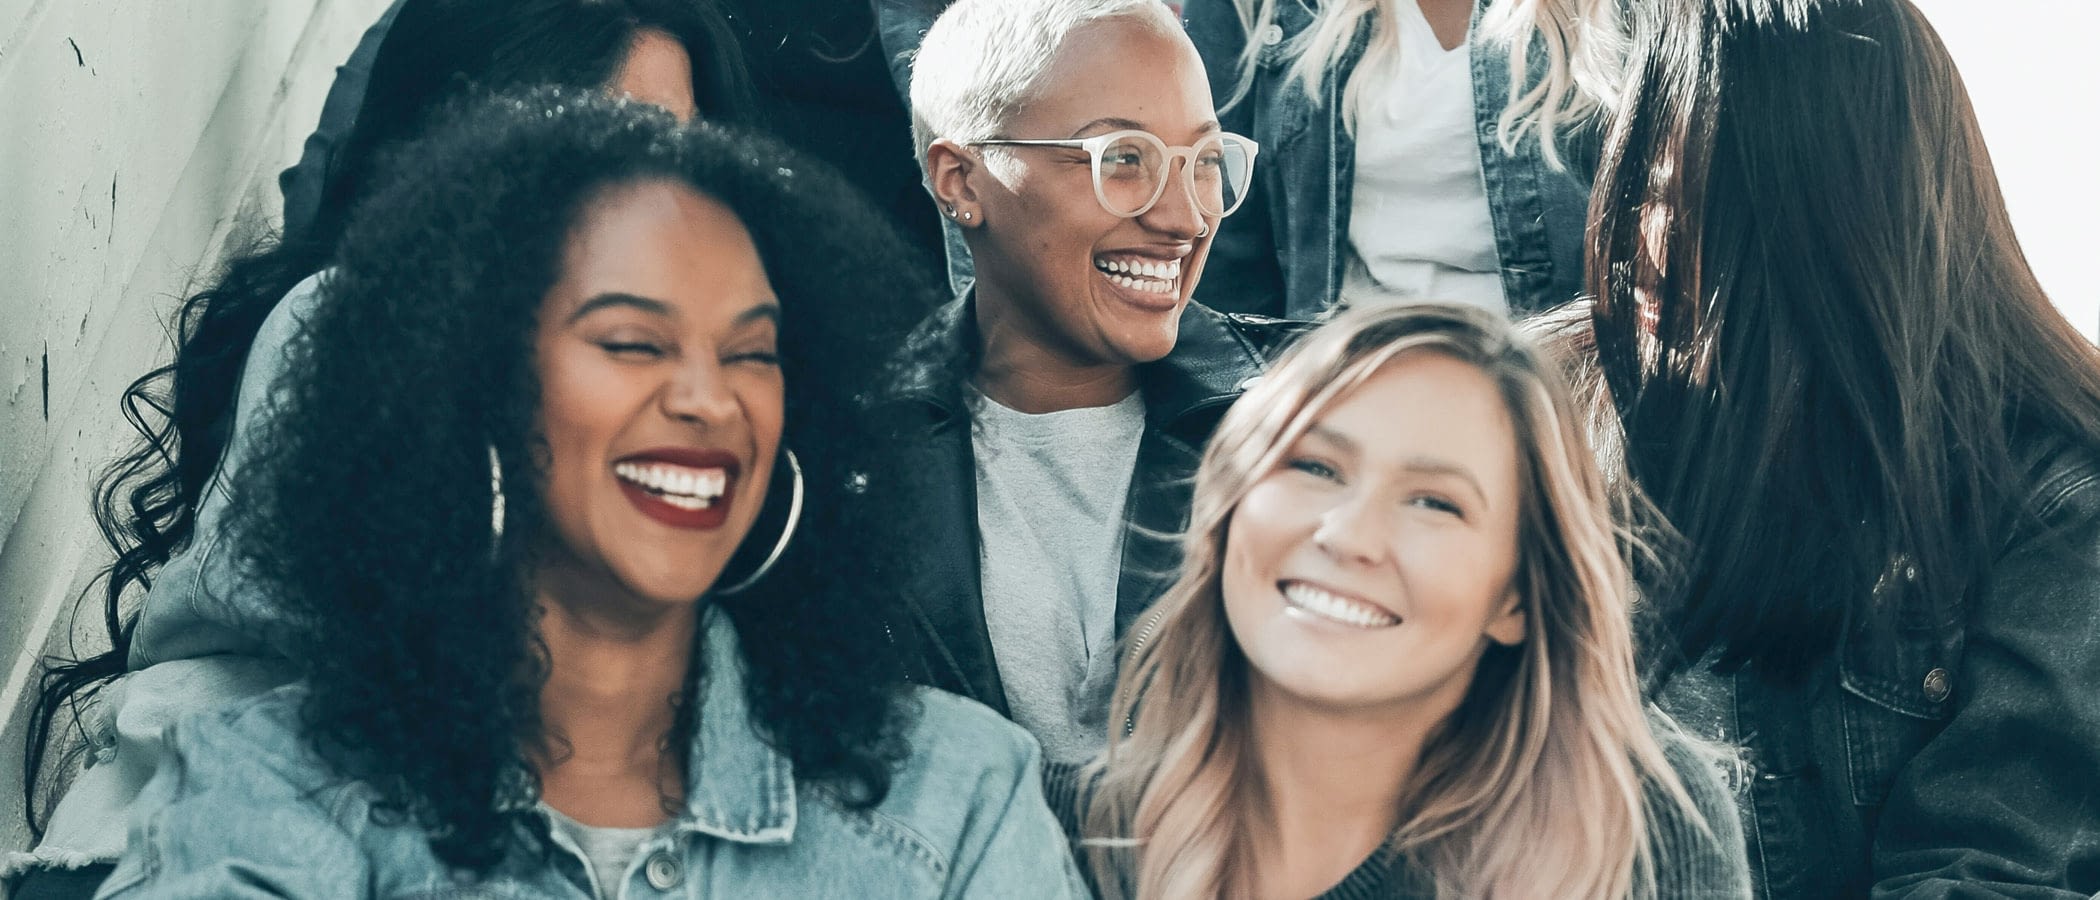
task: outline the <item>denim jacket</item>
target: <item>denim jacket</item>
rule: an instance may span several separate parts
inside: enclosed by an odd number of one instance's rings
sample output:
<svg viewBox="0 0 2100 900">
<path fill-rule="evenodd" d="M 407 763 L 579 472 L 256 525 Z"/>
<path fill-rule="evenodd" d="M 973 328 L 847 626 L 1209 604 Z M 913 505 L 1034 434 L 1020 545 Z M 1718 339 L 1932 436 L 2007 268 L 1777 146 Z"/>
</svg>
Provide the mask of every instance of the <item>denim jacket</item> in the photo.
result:
<svg viewBox="0 0 2100 900">
<path fill-rule="evenodd" d="M 917 721 L 906 735 L 911 749 L 884 800 L 870 810 L 850 810 L 827 791 L 797 783 L 791 761 L 761 738 L 746 706 L 741 651 L 727 615 L 708 612 L 698 731 L 689 757 L 687 802 L 669 826 L 648 839 L 609 892 L 629 898 L 776 897 L 933 898 L 1083 897 L 1085 890 L 1041 791 L 1037 746 L 1022 730 L 975 703 L 921 688 Z M 533 831 L 547 830 L 553 850 L 545 855 L 518 845 L 487 876 L 470 877 L 448 868 L 430 851 L 430 833 L 412 823 L 371 821 L 373 794 L 363 783 L 342 780 L 312 755 L 297 726 L 305 688 L 297 684 L 181 722 L 171 731 L 169 756 L 137 802 L 127 852 L 98 895 L 111 898 L 252 896 L 434 898 L 592 897 L 583 854 L 550 823 L 547 806 L 528 796 Z"/>
<path fill-rule="evenodd" d="M 1915 600 L 1898 609 L 1894 644 L 1854 635 L 1802 684 L 1779 683 L 1747 673 L 1723 677 L 1701 670 L 1677 678 L 1659 700 L 1685 727 L 1744 745 L 1737 790 L 1759 897 L 1968 897 L 2085 898 L 2100 890 L 2100 453 L 2048 437 L 2020 445 L 2030 473 L 2026 524 L 2011 534 L 1988 580 L 1949 616 L 1924 616 Z"/>
<path fill-rule="evenodd" d="M 1262 148 L 1249 196 L 1216 236 L 1196 298 L 1218 310 L 1312 319 L 1337 302 L 1350 252 L 1348 239 L 1354 172 L 1354 141 L 1341 116 L 1341 93 L 1368 43 L 1372 22 L 1366 18 L 1340 63 L 1323 81 L 1324 98 L 1316 104 L 1288 74 L 1297 44 L 1315 20 L 1317 0 L 1277 0 L 1275 25 L 1261 35 L 1256 76 L 1247 96 L 1219 112 L 1223 129 L 1252 137 Z M 1500 145 L 1498 120 L 1509 96 L 1509 56 L 1498 43 L 1483 38 L 1478 25 L 1484 2 L 1476 5 L 1470 40 L 1479 151 L 1505 293 L 1513 316 L 1552 307 L 1574 298 L 1582 286 L 1584 233 L 1590 184 L 1601 134 L 1594 128 L 1563 129 L 1557 145 L 1567 170 L 1554 171 L 1534 138 L 1507 152 Z M 1187 30 L 1207 67 L 1213 96 L 1223 105 L 1238 85 L 1242 54 L 1249 40 L 1231 0 L 1188 0 L 1183 7 Z M 1544 72 L 1543 50 L 1535 43 L 1528 71 Z"/>
</svg>

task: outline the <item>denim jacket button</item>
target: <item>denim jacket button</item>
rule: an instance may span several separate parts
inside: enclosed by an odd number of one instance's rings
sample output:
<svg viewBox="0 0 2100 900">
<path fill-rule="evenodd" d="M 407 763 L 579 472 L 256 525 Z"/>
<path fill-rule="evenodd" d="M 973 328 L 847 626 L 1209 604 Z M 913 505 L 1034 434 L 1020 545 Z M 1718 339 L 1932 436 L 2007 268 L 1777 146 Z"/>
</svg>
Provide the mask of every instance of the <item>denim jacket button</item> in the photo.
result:
<svg viewBox="0 0 2100 900">
<path fill-rule="evenodd" d="M 649 884 L 654 888 L 661 891 L 667 891 L 679 884 L 683 877 L 682 864 L 669 852 L 659 851 L 650 857 L 645 865 L 645 876 Z"/>
<path fill-rule="evenodd" d="M 1263 31 L 1261 37 L 1264 45 L 1274 45 L 1280 43 L 1284 36 L 1283 29 L 1280 25 L 1271 23 Z"/>
<path fill-rule="evenodd" d="M 1923 682 L 1923 688 L 1926 698 L 1930 701 L 1936 703 L 1946 700 L 1950 696 L 1952 688 L 1950 675 L 1946 669 L 1937 667 L 1930 670 L 1926 675 Z"/>
</svg>

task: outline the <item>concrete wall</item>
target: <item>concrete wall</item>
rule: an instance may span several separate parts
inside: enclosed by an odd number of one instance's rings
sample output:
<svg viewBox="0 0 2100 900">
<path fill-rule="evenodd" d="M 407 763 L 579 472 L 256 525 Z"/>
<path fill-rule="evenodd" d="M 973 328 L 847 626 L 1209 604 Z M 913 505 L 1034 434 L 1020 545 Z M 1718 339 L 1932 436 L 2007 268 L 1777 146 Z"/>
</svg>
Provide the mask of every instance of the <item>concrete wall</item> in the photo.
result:
<svg viewBox="0 0 2100 900">
<path fill-rule="evenodd" d="M 19 778 L 25 701 L 40 652 L 89 651 L 100 628 L 93 613 L 75 618 L 73 601 L 107 557 L 87 511 L 91 480 L 131 435 L 116 406 L 124 386 L 167 356 L 165 324 L 193 281 L 209 277 L 229 236 L 272 227 L 277 215 L 276 172 L 296 157 L 338 65 L 388 0 L 0 0 L 0 851 L 24 847 Z"/>
</svg>

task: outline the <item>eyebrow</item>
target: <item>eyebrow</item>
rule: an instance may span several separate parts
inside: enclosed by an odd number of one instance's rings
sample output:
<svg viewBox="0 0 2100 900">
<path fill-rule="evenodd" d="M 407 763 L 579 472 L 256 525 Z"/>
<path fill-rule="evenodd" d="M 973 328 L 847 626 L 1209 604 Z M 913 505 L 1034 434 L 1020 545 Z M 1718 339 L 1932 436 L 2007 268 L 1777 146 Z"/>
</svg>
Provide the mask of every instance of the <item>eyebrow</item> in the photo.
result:
<svg viewBox="0 0 2100 900">
<path fill-rule="evenodd" d="M 1129 119 L 1118 117 L 1101 117 L 1088 122 L 1076 129 L 1071 136 L 1077 138 L 1098 127 L 1108 126 L 1113 130 L 1129 130 L 1150 131 L 1143 124 Z M 1215 118 L 1206 120 L 1197 130 L 1206 133 L 1220 131 L 1220 125 Z"/>
<path fill-rule="evenodd" d="M 616 307 L 628 307 L 658 316 L 667 317 L 671 315 L 671 307 L 661 301 L 629 294 L 613 292 L 596 295 L 580 304 L 568 317 L 567 321 L 572 324 L 588 315 L 601 309 Z"/>
<path fill-rule="evenodd" d="M 1407 472 L 1414 473 L 1455 477 L 1468 485 L 1484 505 L 1489 503 L 1487 494 L 1471 471 L 1460 464 L 1430 457 L 1414 456 L 1401 460 L 1400 467 Z M 1345 453 L 1359 454 L 1361 447 L 1354 439 L 1322 424 L 1316 423 L 1308 427 L 1306 434 L 1333 444 Z"/>
<path fill-rule="evenodd" d="M 764 320 L 770 321 L 778 327 L 782 318 L 782 310 L 780 304 L 774 300 L 765 300 L 738 314 L 732 322 L 732 326 L 742 326 L 755 321 Z"/>
<path fill-rule="evenodd" d="M 670 305 L 658 300 L 619 292 L 609 292 L 592 297 L 581 304 L 567 318 L 567 322 L 572 324 L 600 309 L 616 307 L 625 307 L 662 317 L 673 317 L 674 313 Z M 776 300 L 768 299 L 760 302 L 738 314 L 732 321 L 732 326 L 742 326 L 758 320 L 768 320 L 778 324 L 782 317 L 781 307 Z"/>
</svg>

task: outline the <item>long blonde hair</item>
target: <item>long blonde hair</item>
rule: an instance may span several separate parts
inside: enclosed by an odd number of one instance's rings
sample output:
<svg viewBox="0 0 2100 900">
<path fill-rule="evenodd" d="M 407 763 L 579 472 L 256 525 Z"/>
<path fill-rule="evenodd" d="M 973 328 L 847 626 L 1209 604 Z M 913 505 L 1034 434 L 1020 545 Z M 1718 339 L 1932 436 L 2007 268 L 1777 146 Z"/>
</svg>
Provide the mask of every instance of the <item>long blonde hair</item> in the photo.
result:
<svg viewBox="0 0 2100 900">
<path fill-rule="evenodd" d="M 1636 676 L 1629 610 L 1632 594 L 1606 491 L 1561 378 L 1497 316 L 1470 308 L 1426 305 L 1350 311 L 1311 335 L 1226 414 L 1199 467 L 1181 576 L 1131 636 L 1111 720 L 1127 726 L 1085 776 L 1094 787 L 1083 827 L 1088 860 L 1110 898 L 1247 897 L 1254 888 L 1254 842 L 1265 835 L 1265 802 L 1248 732 L 1247 664 L 1224 619 L 1220 582 L 1228 521 L 1247 491 L 1327 409 L 1402 353 L 1441 353 L 1476 366 L 1497 384 L 1517 433 L 1521 498 L 1517 581 L 1527 615 L 1523 644 L 1488 648 L 1463 704 L 1428 740 L 1387 848 L 1445 896 L 1615 898 L 1654 892 L 1645 797 L 1656 788 L 1703 824 L 1650 729 Z"/>
<path fill-rule="evenodd" d="M 1628 42 L 1616 0 L 1490 0 L 1479 26 L 1489 41 L 1507 50 L 1511 89 L 1497 126 L 1500 144 L 1507 153 L 1528 137 L 1539 139 L 1544 157 L 1554 168 L 1562 165 L 1554 138 L 1563 128 L 1578 127 L 1615 106 Z M 1372 27 L 1362 57 L 1342 90 L 1340 108 L 1345 127 L 1353 131 L 1362 92 L 1363 75 L 1379 73 L 1399 54 L 1399 40 L 1395 26 L 1396 4 L 1415 0 L 1327 0 L 1319 5 L 1314 24 L 1295 40 L 1285 82 L 1296 81 L 1316 105 L 1323 104 L 1326 79 L 1354 45 L 1367 17 Z M 1245 35 L 1257 36 L 1276 23 L 1278 3 L 1300 0 L 1233 0 Z M 1263 43 L 1250 39 L 1241 53 L 1239 79 L 1225 107 L 1240 102 L 1253 87 Z M 1536 36 L 1544 58 L 1545 72 L 1533 84 L 1531 46 Z"/>
</svg>

